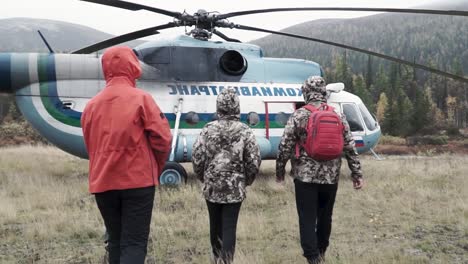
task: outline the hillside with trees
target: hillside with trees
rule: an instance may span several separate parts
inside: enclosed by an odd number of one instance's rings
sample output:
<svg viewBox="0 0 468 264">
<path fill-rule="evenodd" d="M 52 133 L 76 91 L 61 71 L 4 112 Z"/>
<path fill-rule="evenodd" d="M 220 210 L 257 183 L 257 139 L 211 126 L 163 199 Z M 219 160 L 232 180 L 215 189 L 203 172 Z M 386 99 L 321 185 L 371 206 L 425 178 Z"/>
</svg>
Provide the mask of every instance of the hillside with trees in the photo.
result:
<svg viewBox="0 0 468 264">
<path fill-rule="evenodd" d="M 26 18 L 11 18 L 7 19 L 0 19 L 0 52 L 49 52 L 46 46 L 40 37 L 37 31 L 40 30 L 47 40 L 55 52 L 69 52 L 106 39 L 113 37 L 113 35 L 88 27 L 76 24 L 53 20 Z M 0 94 L 0 124 L 10 108 L 11 98 Z M 135 46 L 144 42 L 140 40 L 124 43 L 122 45 Z"/>
<path fill-rule="evenodd" d="M 53 20 L 26 18 L 11 18 L 7 19 L 0 19 L 0 52 L 48 52 L 47 47 L 41 39 L 37 31 L 41 31 L 49 43 L 56 52 L 69 52 L 106 39 L 113 37 L 113 35 L 88 27 L 76 24 Z M 142 43 L 144 41 L 133 41 L 124 44 L 132 46 Z"/>
</svg>

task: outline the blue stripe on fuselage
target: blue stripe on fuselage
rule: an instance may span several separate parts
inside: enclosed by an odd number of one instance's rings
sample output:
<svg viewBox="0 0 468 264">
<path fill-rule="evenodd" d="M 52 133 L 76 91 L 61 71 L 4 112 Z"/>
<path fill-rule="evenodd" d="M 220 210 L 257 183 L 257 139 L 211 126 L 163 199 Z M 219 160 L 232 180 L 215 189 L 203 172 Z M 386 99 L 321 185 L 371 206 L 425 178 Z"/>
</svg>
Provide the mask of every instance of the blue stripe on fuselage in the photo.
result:
<svg viewBox="0 0 468 264">
<path fill-rule="evenodd" d="M 55 58 L 53 54 L 49 54 L 47 55 L 39 55 L 42 56 L 47 56 L 43 59 L 46 59 L 46 80 L 41 79 L 40 82 L 47 82 L 48 88 L 48 95 L 53 105 L 58 111 L 67 116 L 71 118 L 80 120 L 82 113 L 71 109 L 63 109 L 63 102 L 60 100 L 57 89 L 57 82 L 56 75 Z"/>
<path fill-rule="evenodd" d="M 197 113 L 199 120 L 208 122 L 214 120 L 213 118 L 215 114 L 216 113 Z M 164 113 L 164 114 L 169 121 L 175 121 L 176 119 L 176 114 L 172 113 Z M 270 113 L 269 116 L 270 121 L 272 120 L 276 120 L 278 114 L 276 113 Z M 259 121 L 265 121 L 266 117 L 266 114 L 259 114 L 257 113 L 259 117 Z M 249 114 L 247 113 L 245 114 L 241 114 L 241 120 L 247 120 L 247 118 Z M 182 113 L 181 118 L 181 120 L 184 120 L 188 113 Z M 290 113 L 285 113 L 289 119 Z"/>
</svg>

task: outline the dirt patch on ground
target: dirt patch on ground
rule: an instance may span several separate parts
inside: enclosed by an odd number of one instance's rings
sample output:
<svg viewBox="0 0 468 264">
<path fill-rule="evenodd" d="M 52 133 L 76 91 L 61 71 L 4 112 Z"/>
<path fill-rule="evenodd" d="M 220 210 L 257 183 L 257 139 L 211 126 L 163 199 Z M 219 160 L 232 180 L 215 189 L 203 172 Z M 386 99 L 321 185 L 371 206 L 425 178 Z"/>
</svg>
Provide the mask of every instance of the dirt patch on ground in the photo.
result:
<svg viewBox="0 0 468 264">
<path fill-rule="evenodd" d="M 411 235 L 413 240 L 416 241 L 414 250 L 415 254 L 425 254 L 430 259 L 439 252 L 450 255 L 455 259 L 458 260 L 457 263 L 467 263 L 465 262 L 461 262 L 466 260 L 466 252 L 468 252 L 468 241 L 465 232 L 453 226 L 447 225 L 436 225 L 431 227 L 415 226 Z"/>
</svg>

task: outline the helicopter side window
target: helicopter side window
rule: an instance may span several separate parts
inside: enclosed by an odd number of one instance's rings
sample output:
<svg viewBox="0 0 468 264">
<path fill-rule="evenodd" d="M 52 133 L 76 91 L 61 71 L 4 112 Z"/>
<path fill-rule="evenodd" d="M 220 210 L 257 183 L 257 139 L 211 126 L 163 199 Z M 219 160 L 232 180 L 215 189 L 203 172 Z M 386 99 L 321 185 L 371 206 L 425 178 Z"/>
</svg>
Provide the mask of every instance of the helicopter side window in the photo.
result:
<svg viewBox="0 0 468 264">
<path fill-rule="evenodd" d="M 278 112 L 275 117 L 275 121 L 278 125 L 283 126 L 285 126 L 286 125 L 290 115 L 285 113 L 286 112 Z"/>
<path fill-rule="evenodd" d="M 193 111 L 189 111 L 185 116 L 185 122 L 191 125 L 196 125 L 200 120 L 200 119 L 197 113 Z"/>
<path fill-rule="evenodd" d="M 260 117 L 259 117 L 258 113 L 254 112 L 250 112 L 247 116 L 247 124 L 252 127 L 257 125 L 260 121 Z"/>
<path fill-rule="evenodd" d="M 377 125 L 377 123 L 368 110 L 365 106 L 364 104 L 359 104 L 359 108 L 362 116 L 363 116 L 364 122 L 367 128 L 371 131 L 375 130 Z"/>
<path fill-rule="evenodd" d="M 364 131 L 363 126 L 359 117 L 359 115 L 356 108 L 351 104 L 343 104 L 343 111 L 349 124 L 350 128 L 352 132 L 357 131 Z"/>
</svg>

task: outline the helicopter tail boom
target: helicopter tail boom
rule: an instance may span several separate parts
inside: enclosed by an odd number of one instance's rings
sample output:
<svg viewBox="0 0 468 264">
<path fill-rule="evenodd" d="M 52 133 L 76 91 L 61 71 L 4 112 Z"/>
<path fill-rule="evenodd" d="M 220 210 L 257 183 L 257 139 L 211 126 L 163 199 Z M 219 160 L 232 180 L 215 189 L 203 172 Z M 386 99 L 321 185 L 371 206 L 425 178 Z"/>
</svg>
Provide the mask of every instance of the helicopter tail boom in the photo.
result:
<svg viewBox="0 0 468 264">
<path fill-rule="evenodd" d="M 100 62 L 98 57 L 90 55 L 86 56 L 63 54 L 23 53 L 0 53 L 0 93 L 7 94 L 17 93 L 17 95 L 35 95 L 25 92 L 31 89 L 22 89 L 28 87 L 33 84 L 37 83 L 52 82 L 64 80 L 98 80 L 102 79 L 100 68 Z"/>
</svg>

